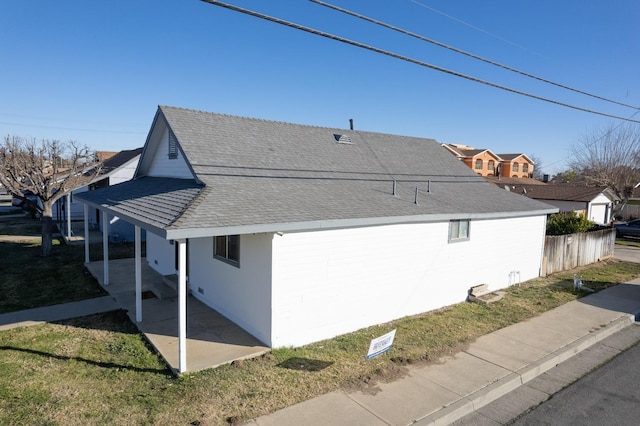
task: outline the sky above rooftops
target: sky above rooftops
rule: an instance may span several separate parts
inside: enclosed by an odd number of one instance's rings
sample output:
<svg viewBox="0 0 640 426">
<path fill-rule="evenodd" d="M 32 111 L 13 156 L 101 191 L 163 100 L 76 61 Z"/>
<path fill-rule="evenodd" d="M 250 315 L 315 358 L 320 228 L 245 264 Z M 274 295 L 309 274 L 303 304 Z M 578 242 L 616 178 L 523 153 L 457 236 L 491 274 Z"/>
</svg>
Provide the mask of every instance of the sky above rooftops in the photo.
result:
<svg viewBox="0 0 640 426">
<path fill-rule="evenodd" d="M 522 152 L 542 160 L 544 173 L 555 173 L 563 169 L 573 142 L 594 128 L 621 123 L 616 120 L 511 93 L 377 53 L 194 0 L 117 0 L 106 2 L 84 2 L 73 0 L 6 0 L 0 3 L 0 130 L 6 135 L 79 141 L 99 150 L 129 150 L 143 145 L 158 104 L 281 121 L 347 129 L 353 117 L 356 129 L 429 138 L 502 152 Z M 635 0 L 616 0 L 611 2 L 535 0 L 480 2 L 468 0 L 386 0 L 354 1 L 336 0 L 333 4 L 543 78 L 587 92 L 640 107 L 640 59 L 636 47 L 640 37 L 640 3 Z M 554 87 L 478 61 L 306 1 L 229 0 L 229 3 L 528 93 L 607 114 L 640 119 L 635 110 Z"/>
</svg>

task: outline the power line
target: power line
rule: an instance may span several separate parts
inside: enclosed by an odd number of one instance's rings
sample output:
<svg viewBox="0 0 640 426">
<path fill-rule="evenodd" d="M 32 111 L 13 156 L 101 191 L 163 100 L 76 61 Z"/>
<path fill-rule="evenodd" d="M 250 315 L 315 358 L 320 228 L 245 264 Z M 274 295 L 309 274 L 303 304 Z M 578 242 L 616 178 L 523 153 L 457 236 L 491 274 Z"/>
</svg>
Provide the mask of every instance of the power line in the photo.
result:
<svg viewBox="0 0 640 426">
<path fill-rule="evenodd" d="M 215 0 L 201 0 L 204 2 L 272 22 L 333 40 L 398 59 L 421 66 L 455 76 L 513 93 L 561 106 L 597 115 L 640 124 L 640 120 L 634 120 L 581 107 L 569 104 L 543 97 L 484 80 L 422 61 L 385 50 L 325 32 L 257 12 L 232 5 Z"/>
<path fill-rule="evenodd" d="M 475 30 L 481 32 L 497 39 L 511 45 L 531 53 L 537 56 L 544 57 L 541 54 L 516 43 L 506 39 L 488 31 L 473 25 L 460 19 L 453 16 L 447 14 L 439 10 L 415 0 L 408 0 L 408 1 L 450 19 Z"/>
<path fill-rule="evenodd" d="M 501 68 L 560 88 L 601 100 L 637 110 L 640 108 L 634 106 L 593 94 L 561 84 L 552 81 L 494 61 L 483 57 L 426 37 L 369 17 L 319 0 L 309 0 L 312 2 L 340 12 L 360 19 L 369 22 L 435 45 L 475 59 Z"/>
</svg>

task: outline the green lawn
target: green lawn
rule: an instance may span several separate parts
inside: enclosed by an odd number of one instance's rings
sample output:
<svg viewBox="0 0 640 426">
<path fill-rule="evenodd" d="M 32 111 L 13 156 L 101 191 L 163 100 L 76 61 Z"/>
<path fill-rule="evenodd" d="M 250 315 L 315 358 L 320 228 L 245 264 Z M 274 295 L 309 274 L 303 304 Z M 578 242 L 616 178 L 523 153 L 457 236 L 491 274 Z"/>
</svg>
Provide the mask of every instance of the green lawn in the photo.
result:
<svg viewBox="0 0 640 426">
<path fill-rule="evenodd" d="M 616 244 L 621 246 L 636 247 L 640 247 L 640 239 L 634 239 L 628 238 L 630 239 L 616 239 L 615 245 Z"/>
<path fill-rule="evenodd" d="M 503 300 L 490 305 L 462 303 L 425 314 L 406 318 L 295 349 L 283 348 L 258 358 L 175 378 L 122 311 L 0 332 L 0 425 L 35 424 L 63 425 L 110 424 L 178 424 L 225 425 L 238 423 L 336 389 L 372 391 L 379 382 L 397 379 L 407 373 L 407 364 L 419 365 L 436 361 L 443 356 L 461 350 L 479 336 L 531 317 L 582 296 L 573 289 L 573 273 L 581 274 L 586 285 L 597 290 L 640 276 L 640 264 L 610 260 L 542 279 L 531 280 L 509 289 Z M 27 262 L 43 262 L 38 268 L 43 280 L 65 266 L 82 271 L 82 246 L 78 250 L 61 245 L 54 247 L 55 258 L 48 262 L 37 257 L 33 243 L 0 243 L 0 258 L 15 257 Z M 88 276 L 78 284 L 69 284 L 68 279 L 80 280 L 84 273 L 68 271 L 49 283 L 52 298 L 72 287 L 74 292 L 94 295 L 96 285 Z M 397 332 L 393 348 L 387 353 L 368 361 L 365 356 L 370 340 L 395 328 Z M 16 292 L 12 303 L 17 306 L 29 305 L 23 298 L 36 294 L 18 290 L 19 284 L 2 284 L 4 292 Z"/>
<path fill-rule="evenodd" d="M 54 238 L 52 256 L 47 258 L 40 257 L 40 222 L 26 217 L 11 218 L 7 217 L 0 217 L 0 269 L 3 273 L 3 278 L 0 282 L 0 313 L 2 313 L 87 299 L 107 294 L 83 266 L 84 256 L 84 245 L 67 245 L 59 238 Z M 113 259 L 133 257 L 133 244 L 111 244 L 109 250 L 109 257 Z M 92 261 L 102 259 L 101 243 L 91 248 Z"/>
</svg>

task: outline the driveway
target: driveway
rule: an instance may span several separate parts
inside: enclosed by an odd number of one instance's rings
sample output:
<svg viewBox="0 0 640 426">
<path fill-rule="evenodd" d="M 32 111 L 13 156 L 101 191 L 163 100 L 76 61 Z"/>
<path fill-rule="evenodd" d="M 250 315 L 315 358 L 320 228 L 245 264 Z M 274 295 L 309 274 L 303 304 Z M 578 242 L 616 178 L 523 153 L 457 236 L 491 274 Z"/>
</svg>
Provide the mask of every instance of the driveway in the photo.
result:
<svg viewBox="0 0 640 426">
<path fill-rule="evenodd" d="M 614 249 L 614 258 L 625 261 L 640 263 L 640 248 L 636 247 L 622 246 L 616 245 Z"/>
</svg>

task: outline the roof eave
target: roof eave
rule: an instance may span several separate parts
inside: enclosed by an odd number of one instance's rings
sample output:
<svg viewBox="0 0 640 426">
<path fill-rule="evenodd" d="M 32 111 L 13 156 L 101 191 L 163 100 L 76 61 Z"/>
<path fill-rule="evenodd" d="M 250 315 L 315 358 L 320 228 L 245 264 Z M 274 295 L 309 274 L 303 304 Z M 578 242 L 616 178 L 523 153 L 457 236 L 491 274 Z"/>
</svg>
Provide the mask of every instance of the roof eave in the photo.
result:
<svg viewBox="0 0 640 426">
<path fill-rule="evenodd" d="M 298 222 L 244 225 L 202 228 L 176 228 L 168 227 L 165 239 L 176 239 L 210 237 L 220 235 L 231 235 L 265 233 L 314 231 L 373 226 L 418 223 L 440 222 L 454 220 L 481 220 L 500 219 L 535 216 L 539 216 L 557 213 L 559 209 L 551 206 L 547 209 L 514 212 L 470 213 L 403 216 L 348 219 L 324 220 Z"/>
</svg>

